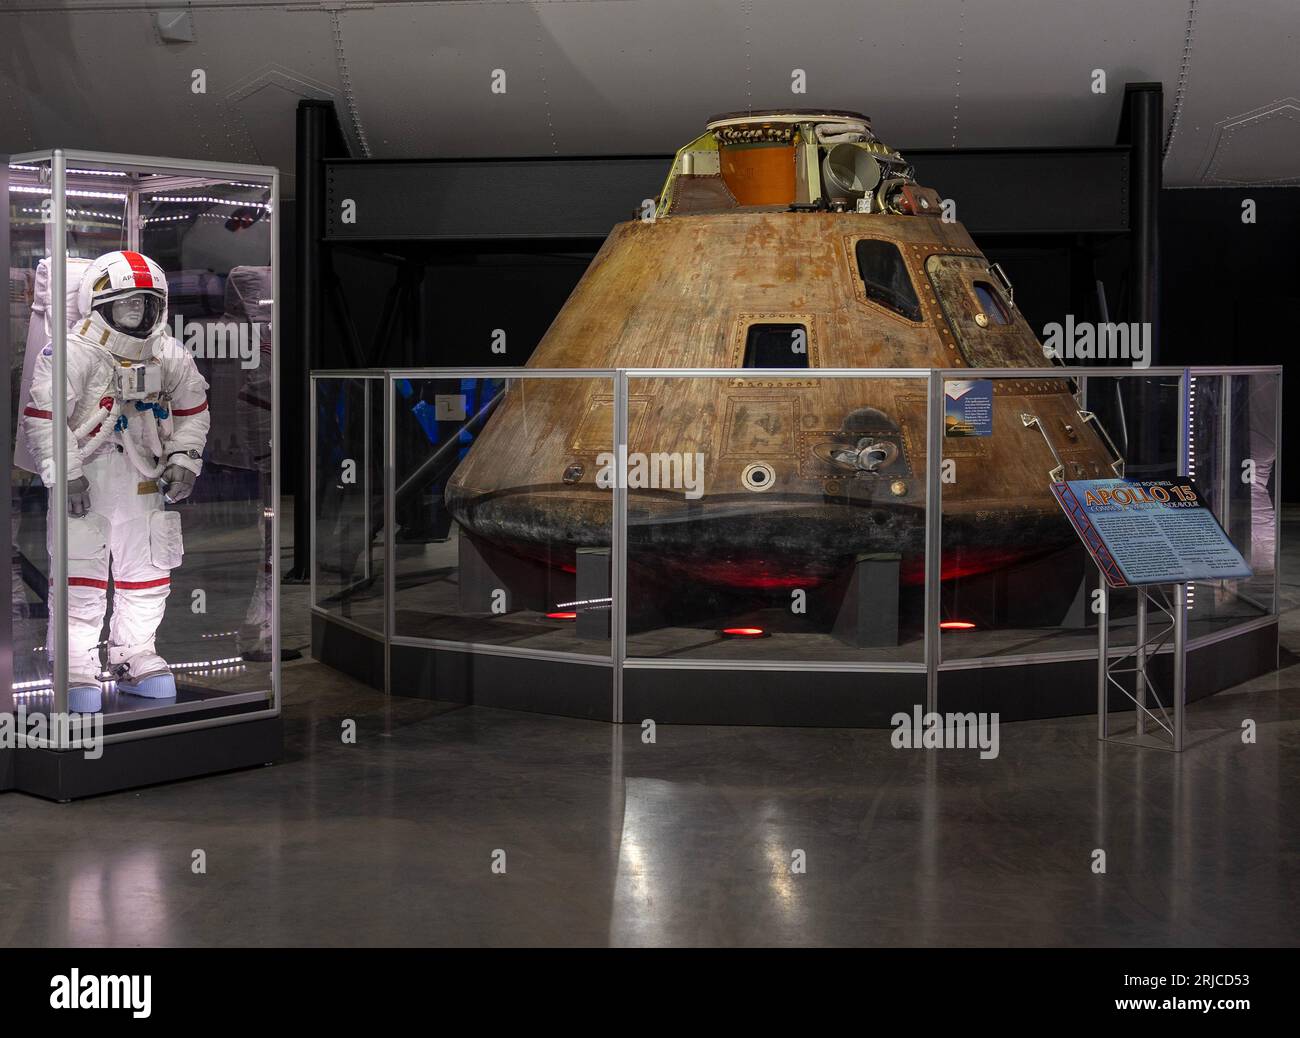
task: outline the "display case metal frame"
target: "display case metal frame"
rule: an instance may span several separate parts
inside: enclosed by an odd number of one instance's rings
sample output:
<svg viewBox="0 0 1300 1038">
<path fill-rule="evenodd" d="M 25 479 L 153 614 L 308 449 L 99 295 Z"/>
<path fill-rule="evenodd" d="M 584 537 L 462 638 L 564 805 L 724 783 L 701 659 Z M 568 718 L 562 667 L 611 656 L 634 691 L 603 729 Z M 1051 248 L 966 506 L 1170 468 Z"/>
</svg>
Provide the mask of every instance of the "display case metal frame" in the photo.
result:
<svg viewBox="0 0 1300 1038">
<path fill-rule="evenodd" d="M 602 718 L 617 722 L 625 720 L 627 675 L 634 672 L 727 672 L 758 676 L 764 673 L 872 674 L 914 679 L 922 694 L 913 699 L 932 711 L 945 707 L 940 677 L 991 668 L 1033 668 L 1072 664 L 1088 691 L 1095 687 L 1095 673 L 1076 667 L 1098 659 L 1096 647 L 949 659 L 943 659 L 939 593 L 943 530 L 941 466 L 927 463 L 925 507 L 926 573 L 922 661 L 858 661 L 679 659 L 627 655 L 627 490 L 613 488 L 611 652 L 608 657 L 395 635 L 393 537 L 385 536 L 386 556 L 382 631 L 354 626 L 357 634 L 382 641 L 384 664 L 382 690 L 393 695 L 393 647 L 577 664 L 611 669 L 609 707 Z M 1274 463 L 1275 501 L 1280 502 L 1281 368 L 1276 366 L 1131 368 L 1100 366 L 992 369 L 798 369 L 765 371 L 774 378 L 918 379 L 927 383 L 927 459 L 943 457 L 943 383 L 958 374 L 995 379 L 1071 378 L 1084 396 L 1089 378 L 1176 378 L 1179 389 L 1178 467 L 1185 472 L 1189 438 L 1186 385 L 1191 377 L 1274 376 L 1278 379 L 1274 440 L 1279 457 Z M 385 445 L 385 531 L 392 531 L 395 478 L 393 386 L 397 379 L 607 378 L 614 384 L 614 450 L 628 450 L 628 384 L 635 378 L 735 378 L 736 369 L 537 369 L 521 367 L 450 367 L 414 369 L 325 369 L 311 372 L 312 436 L 315 441 L 316 387 L 319 380 L 364 378 L 383 382 Z M 1224 641 L 1260 632 L 1265 640 L 1249 647 L 1250 653 L 1269 655 L 1276 666 L 1280 543 L 1275 537 L 1272 603 L 1267 613 L 1185 641 L 1186 652 L 1204 650 Z M 329 623 L 347 623 L 317 607 L 315 546 L 316 522 L 312 523 L 312 609 L 315 617 Z M 310 478 L 314 508 L 318 476 L 313 453 Z M 1119 658 L 1128 650 L 1114 644 L 1107 649 L 1108 658 Z M 1169 656 L 1175 647 L 1163 644 L 1155 655 Z M 792 723 L 824 723 L 822 718 Z"/>
<path fill-rule="evenodd" d="M 1135 587 L 1137 602 L 1136 640 L 1131 650 L 1117 655 L 1109 648 L 1109 588 L 1103 579 L 1099 584 L 1098 663 L 1098 739 L 1182 751 L 1185 744 L 1186 675 L 1187 663 L 1187 583 Z M 1110 706 L 1114 690 L 1133 703 L 1134 725 L 1129 734 L 1111 734 Z M 1172 653 L 1172 677 L 1167 692 L 1168 708 L 1151 676 L 1151 660 L 1163 651 Z M 1154 631 L 1151 625 L 1151 609 L 1168 620 L 1167 626 Z M 1149 732 L 1148 720 L 1165 732 L 1167 739 L 1156 738 Z M 1133 692 L 1127 689 L 1122 678 L 1132 674 Z M 1155 704 L 1159 715 L 1148 706 L 1149 701 Z M 1122 667 L 1130 660 L 1134 661 L 1131 668 Z"/>
<path fill-rule="evenodd" d="M 262 515 L 270 530 L 271 570 L 268 579 L 272 614 L 270 688 L 221 696 L 209 702 L 152 707 L 104 717 L 102 767 L 70 769 L 67 762 L 74 756 L 63 742 L 66 730 L 44 739 L 23 735 L 20 750 L 58 755 L 17 761 L 17 787 L 60 800 L 142 784 L 271 761 L 278 757 L 282 745 L 279 516 L 280 485 L 279 442 L 280 312 L 279 171 L 272 167 L 56 148 L 9 155 L 5 167 L 48 165 L 53 243 L 66 243 L 68 237 L 67 202 L 68 179 L 79 168 L 109 167 L 149 174 L 173 174 L 172 179 L 155 179 L 139 186 L 113 181 L 126 195 L 126 246 L 140 248 L 139 194 L 244 179 L 264 184 L 270 191 L 269 256 L 272 275 L 270 512 Z M 66 246 L 50 250 L 53 378 L 57 384 L 66 381 Z M 51 491 L 50 506 L 53 522 L 50 589 L 66 587 L 67 551 L 67 480 L 59 477 Z M 67 612 L 51 610 L 52 708 L 56 714 L 67 714 Z M 58 474 L 66 467 L 67 403 L 63 393 L 52 394 L 53 451 Z M 123 754 L 132 744 L 147 745 L 161 737 L 173 740 L 170 750 L 150 745 L 151 761 Z M 226 739 L 224 730 L 237 728 L 244 739 Z M 205 712 L 214 716 L 185 720 L 188 714 Z M 258 701 L 267 703 L 261 710 L 247 708 Z"/>
</svg>

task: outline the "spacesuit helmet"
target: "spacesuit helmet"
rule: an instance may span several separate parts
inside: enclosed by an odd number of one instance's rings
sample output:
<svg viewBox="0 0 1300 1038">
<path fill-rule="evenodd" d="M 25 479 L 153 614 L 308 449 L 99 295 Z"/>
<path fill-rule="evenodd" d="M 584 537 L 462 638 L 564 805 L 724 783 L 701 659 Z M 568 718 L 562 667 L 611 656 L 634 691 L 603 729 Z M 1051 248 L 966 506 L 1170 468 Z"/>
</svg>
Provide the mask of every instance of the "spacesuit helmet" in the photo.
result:
<svg viewBox="0 0 1300 1038">
<path fill-rule="evenodd" d="M 81 312 L 87 315 L 97 314 L 112 332 L 137 340 L 150 340 L 165 323 L 167 315 L 167 282 L 162 270 L 152 259 L 132 251 L 113 251 L 94 260 L 83 275 L 78 298 Z M 130 347 L 122 352 L 135 353 Z"/>
</svg>

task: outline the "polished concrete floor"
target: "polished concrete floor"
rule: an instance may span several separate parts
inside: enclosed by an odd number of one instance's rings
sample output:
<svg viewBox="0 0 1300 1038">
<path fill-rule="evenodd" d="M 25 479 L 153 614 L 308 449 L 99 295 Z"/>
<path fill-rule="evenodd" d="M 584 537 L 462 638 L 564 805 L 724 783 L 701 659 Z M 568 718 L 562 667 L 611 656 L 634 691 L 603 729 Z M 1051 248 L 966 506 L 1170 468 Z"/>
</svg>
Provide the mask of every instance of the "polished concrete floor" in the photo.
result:
<svg viewBox="0 0 1300 1038">
<path fill-rule="evenodd" d="M 643 743 L 640 728 L 383 698 L 308 660 L 285 666 L 288 755 L 279 765 L 59 805 L 12 793 L 0 795 L 0 937 L 2 945 L 1156 945 L 1293 945 L 1299 938 L 1300 660 L 1286 652 L 1280 672 L 1190 707 L 1191 748 L 1182 754 L 1097 743 L 1094 717 L 1004 725 L 998 758 L 986 762 L 970 751 L 896 751 L 886 731 L 663 726 L 654 744 Z M 1285 642 L 1300 653 L 1300 548 L 1287 551 Z M 288 643 L 306 642 L 306 616 L 290 609 L 284 624 Z M 1239 733 L 1246 718 L 1257 723 L 1258 742 L 1245 745 Z M 1300 522 L 1288 522 L 1283 544 L 1298 545 Z M 357 743 L 342 742 L 342 725 L 356 721 Z M 205 852 L 206 873 L 191 871 L 195 850 Z M 1105 854 L 1105 874 L 1093 872 L 1098 849 Z M 801 850 L 805 872 L 790 867 Z"/>
</svg>

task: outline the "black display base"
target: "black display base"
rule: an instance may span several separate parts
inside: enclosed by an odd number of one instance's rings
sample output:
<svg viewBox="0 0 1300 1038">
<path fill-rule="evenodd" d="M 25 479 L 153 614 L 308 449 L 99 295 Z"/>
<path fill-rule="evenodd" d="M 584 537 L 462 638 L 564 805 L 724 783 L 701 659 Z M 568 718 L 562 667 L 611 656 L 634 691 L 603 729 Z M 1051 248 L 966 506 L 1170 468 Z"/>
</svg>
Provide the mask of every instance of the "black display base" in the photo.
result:
<svg viewBox="0 0 1300 1038">
<path fill-rule="evenodd" d="M 895 712 L 911 713 L 914 704 L 926 702 L 926 674 L 811 671 L 791 670 L 627 668 L 624 675 L 624 720 L 634 724 L 650 718 L 657 723 L 886 728 Z"/>
<path fill-rule="evenodd" d="M 283 751 L 283 726 L 281 718 L 272 717 L 159 735 L 154 737 L 105 744 L 100 758 L 88 760 L 81 750 L 21 749 L 12 751 L 13 789 L 60 802 L 149 785 L 272 763 L 281 758 Z"/>
<path fill-rule="evenodd" d="M 1003 722 L 1097 713 L 1097 662 L 1095 656 L 1085 660 L 1017 664 L 1003 667 L 989 666 L 940 672 L 937 705 L 940 712 L 998 712 Z M 1236 633 L 1210 644 L 1189 650 L 1187 660 L 1186 701 L 1190 703 L 1277 669 L 1278 626 L 1274 623 Z M 1151 680 L 1163 696 L 1172 686 L 1172 654 L 1160 654 L 1151 660 Z M 1111 687 L 1108 699 L 1110 712 L 1132 711 L 1133 704 L 1119 689 Z M 1132 674 L 1121 677 L 1132 693 Z"/>
<path fill-rule="evenodd" d="M 350 624 L 339 622 L 333 618 L 313 611 L 311 621 L 312 643 L 312 657 L 321 662 L 378 691 L 384 690 L 384 645 L 381 635 L 367 633 Z"/>
<path fill-rule="evenodd" d="M 553 659 L 517 657 L 440 648 L 393 645 L 391 649 L 391 685 L 393 694 L 470 705 L 519 710 L 606 721 L 613 718 L 612 668 Z"/>
<path fill-rule="evenodd" d="M 924 673 L 812 671 L 798 667 L 766 670 L 731 668 L 720 660 L 697 666 L 661 667 L 630 665 L 624 670 L 624 720 L 638 723 L 647 717 L 662 723 L 732 724 L 840 727 L 888 727 L 893 714 L 925 703 L 926 682 Z M 603 720 L 612 717 L 612 674 L 610 668 L 550 658 L 521 657 L 403 644 L 391 647 L 392 693 L 403 696 Z M 1097 665 L 1095 655 L 1076 659 L 998 664 L 996 657 L 939 673 L 937 706 L 940 712 L 997 712 L 1003 722 L 1096 713 Z M 1234 632 L 1188 653 L 1187 699 L 1188 703 L 1276 669 L 1279 631 L 1275 622 Z M 317 613 L 313 617 L 313 650 L 318 659 L 377 689 L 383 689 L 383 642 Z M 1155 657 L 1152 677 L 1158 688 L 1170 688 L 1172 656 Z M 1111 692 L 1111 710 L 1131 710 L 1131 703 L 1117 690 Z"/>
</svg>

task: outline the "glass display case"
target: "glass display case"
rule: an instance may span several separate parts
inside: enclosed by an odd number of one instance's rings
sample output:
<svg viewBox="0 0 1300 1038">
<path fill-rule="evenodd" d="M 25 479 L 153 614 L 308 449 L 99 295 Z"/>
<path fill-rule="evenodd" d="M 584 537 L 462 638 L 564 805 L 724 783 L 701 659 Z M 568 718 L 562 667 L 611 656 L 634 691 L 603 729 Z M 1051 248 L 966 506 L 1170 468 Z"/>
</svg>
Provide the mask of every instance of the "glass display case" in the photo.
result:
<svg viewBox="0 0 1300 1038">
<path fill-rule="evenodd" d="M 911 708 L 997 710 L 1004 719 L 1086 713 L 1097 708 L 1097 570 L 1049 489 L 1055 480 L 1189 476 L 1252 568 L 1252 577 L 1190 584 L 1187 594 L 1187 651 L 1215 664 L 1190 670 L 1189 700 L 1274 666 L 1277 627 L 1277 456 L 1281 370 L 1061 368 L 1001 370 L 689 370 L 457 369 L 314 373 L 314 644 L 336 664 L 391 692 L 617 720 L 873 725 Z M 1136 638 L 1134 596 L 1113 591 L 1108 652 L 1119 656 Z M 985 422 L 965 423 L 949 405 L 973 386 L 986 396 Z M 345 630 L 366 644 L 338 642 Z"/>
<path fill-rule="evenodd" d="M 8 165 L 10 310 L 11 502 L 17 574 L 13 591 L 13 707 L 101 726 L 105 746 L 279 717 L 277 373 L 277 173 L 274 169 L 68 151 L 13 156 Z M 32 748 L 67 749 L 57 740 L 32 739 Z"/>
</svg>

